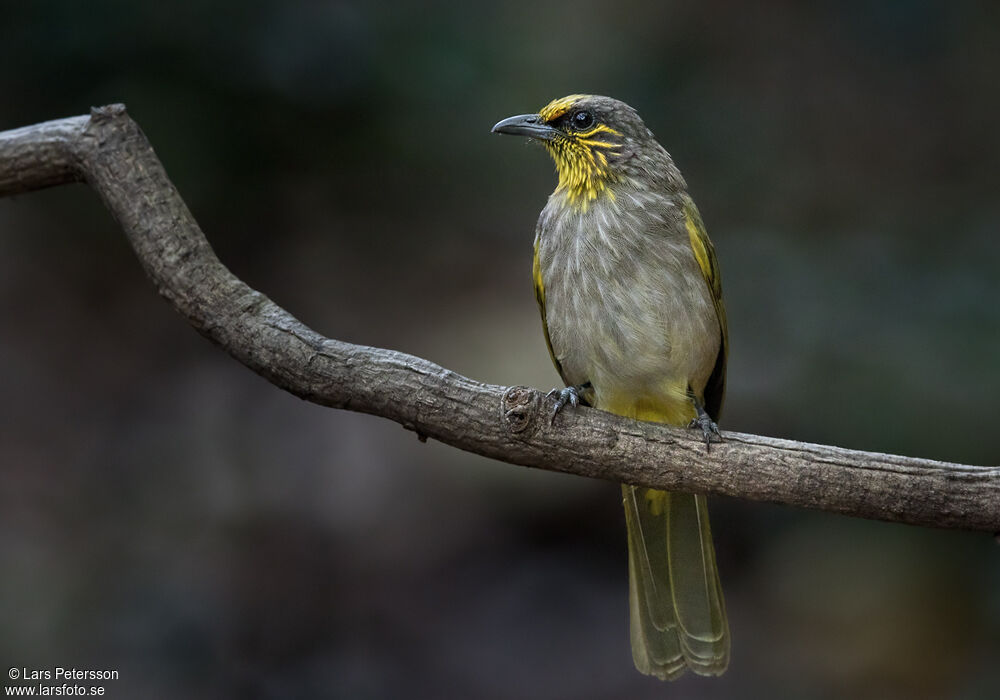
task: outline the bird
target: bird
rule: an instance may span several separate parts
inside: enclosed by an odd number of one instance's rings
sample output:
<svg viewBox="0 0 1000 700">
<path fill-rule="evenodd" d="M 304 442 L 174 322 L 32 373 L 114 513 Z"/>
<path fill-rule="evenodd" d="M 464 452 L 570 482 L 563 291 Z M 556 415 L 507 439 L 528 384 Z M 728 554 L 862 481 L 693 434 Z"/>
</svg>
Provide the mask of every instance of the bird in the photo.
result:
<svg viewBox="0 0 1000 700">
<path fill-rule="evenodd" d="M 575 94 L 553 100 L 536 113 L 513 116 L 496 123 L 491 132 L 525 137 L 544 146 L 554 161 L 559 181 L 540 214 L 535 231 L 532 275 L 547 348 L 565 387 L 553 390 L 552 422 L 566 406 L 588 405 L 621 416 L 700 430 L 707 447 L 723 438 L 717 427 L 725 391 L 728 336 L 718 260 L 698 210 L 673 159 L 630 105 L 604 95 Z M 730 656 L 730 632 L 704 496 L 623 484 L 629 575 L 629 633 L 635 666 L 642 673 L 671 681 L 688 671 L 714 677 L 726 671 Z"/>
</svg>

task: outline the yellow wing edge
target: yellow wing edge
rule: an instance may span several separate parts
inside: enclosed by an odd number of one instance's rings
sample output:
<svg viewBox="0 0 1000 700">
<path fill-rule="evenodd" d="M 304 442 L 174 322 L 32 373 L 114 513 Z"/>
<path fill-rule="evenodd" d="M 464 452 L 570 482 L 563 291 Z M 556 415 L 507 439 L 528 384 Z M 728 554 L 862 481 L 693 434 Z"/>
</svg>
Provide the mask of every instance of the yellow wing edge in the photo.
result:
<svg viewBox="0 0 1000 700">
<path fill-rule="evenodd" d="M 700 214 L 692 199 L 685 195 L 683 202 L 683 214 L 692 250 L 710 292 L 720 326 L 721 338 L 720 348 L 715 365 L 705 388 L 704 395 L 705 409 L 714 420 L 718 421 L 725 395 L 726 368 L 729 348 L 727 318 L 722 295 L 721 274 L 714 246 L 709 238 Z"/>
</svg>

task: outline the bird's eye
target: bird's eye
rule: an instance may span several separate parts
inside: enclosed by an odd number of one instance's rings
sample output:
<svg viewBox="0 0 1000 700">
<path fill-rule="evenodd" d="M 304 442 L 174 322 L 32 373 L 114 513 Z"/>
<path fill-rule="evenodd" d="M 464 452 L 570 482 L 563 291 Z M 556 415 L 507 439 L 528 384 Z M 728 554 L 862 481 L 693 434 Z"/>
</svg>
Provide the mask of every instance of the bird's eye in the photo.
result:
<svg viewBox="0 0 1000 700">
<path fill-rule="evenodd" d="M 594 124 L 594 116 L 588 111 L 582 110 L 576 112 L 572 117 L 572 123 L 575 128 L 581 130 L 588 128 Z"/>
</svg>

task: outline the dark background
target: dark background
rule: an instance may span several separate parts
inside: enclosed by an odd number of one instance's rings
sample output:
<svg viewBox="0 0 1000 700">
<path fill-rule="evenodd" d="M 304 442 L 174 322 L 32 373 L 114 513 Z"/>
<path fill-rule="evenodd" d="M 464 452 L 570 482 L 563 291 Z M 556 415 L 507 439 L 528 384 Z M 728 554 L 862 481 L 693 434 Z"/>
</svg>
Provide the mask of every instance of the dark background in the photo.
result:
<svg viewBox="0 0 1000 700">
<path fill-rule="evenodd" d="M 966 463 L 996 464 L 1000 329 L 1000 134 L 1000 4 L 957 2 L 687 3 L 432 3 L 300 2 L 128 3 L 88 1 L 5 3 L 0 21 L 0 130 L 87 112 L 91 105 L 125 101 L 226 265 L 326 336 L 408 351 L 480 380 L 549 388 L 558 381 L 544 347 L 530 281 L 532 227 L 556 178 L 543 150 L 489 134 L 492 123 L 573 91 L 611 94 L 635 105 L 681 167 L 715 241 L 724 275 L 732 349 L 723 428 Z M 617 485 L 511 467 L 429 443 L 385 420 L 312 406 L 279 391 L 208 344 L 156 296 L 112 219 L 83 185 L 0 201 L 0 666 L 118 668 L 122 679 L 106 683 L 109 697 L 178 698 L 619 698 L 623 697 L 994 698 L 1000 694 L 1000 547 L 987 535 L 911 528 L 722 498 L 712 499 L 713 523 L 734 638 L 732 667 L 719 681 L 688 677 L 669 687 L 633 671 L 628 642 L 624 529 Z"/>
</svg>

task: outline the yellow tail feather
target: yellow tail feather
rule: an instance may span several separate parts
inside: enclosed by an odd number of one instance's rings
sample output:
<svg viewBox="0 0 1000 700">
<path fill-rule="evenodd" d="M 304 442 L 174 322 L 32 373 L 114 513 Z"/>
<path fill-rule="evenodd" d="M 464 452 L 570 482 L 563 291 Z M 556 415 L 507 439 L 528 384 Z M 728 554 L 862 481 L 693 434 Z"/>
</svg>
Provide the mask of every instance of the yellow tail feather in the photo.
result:
<svg viewBox="0 0 1000 700">
<path fill-rule="evenodd" d="M 702 495 L 675 493 L 623 485 L 629 553 L 631 634 L 634 662 L 641 672 L 666 680 L 676 678 L 689 668 L 699 675 L 720 675 L 728 667 L 730 636 L 709 525 L 706 498 Z"/>
</svg>

